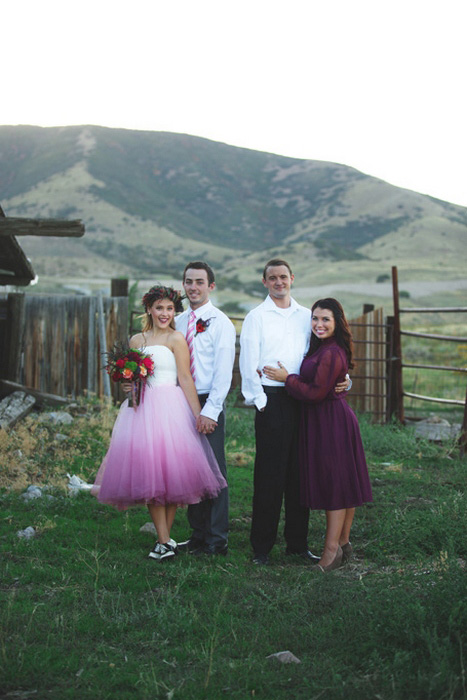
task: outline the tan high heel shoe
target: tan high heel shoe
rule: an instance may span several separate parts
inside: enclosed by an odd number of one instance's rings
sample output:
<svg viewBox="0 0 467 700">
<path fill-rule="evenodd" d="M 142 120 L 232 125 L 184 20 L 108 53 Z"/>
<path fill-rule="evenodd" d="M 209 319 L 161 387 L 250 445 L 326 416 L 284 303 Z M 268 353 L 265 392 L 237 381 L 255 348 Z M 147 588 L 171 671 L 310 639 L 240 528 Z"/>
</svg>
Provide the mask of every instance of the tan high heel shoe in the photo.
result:
<svg viewBox="0 0 467 700">
<path fill-rule="evenodd" d="M 319 564 L 315 565 L 311 567 L 312 569 L 322 571 L 320 572 L 326 573 L 334 570 L 340 567 L 342 563 L 343 557 L 343 550 L 339 545 L 335 557 L 331 563 L 326 566 L 323 566 Z"/>
<path fill-rule="evenodd" d="M 350 541 L 345 544 L 341 546 L 343 554 L 342 564 L 346 564 L 347 563 L 352 559 L 353 555 L 353 549 L 351 544 Z"/>
</svg>

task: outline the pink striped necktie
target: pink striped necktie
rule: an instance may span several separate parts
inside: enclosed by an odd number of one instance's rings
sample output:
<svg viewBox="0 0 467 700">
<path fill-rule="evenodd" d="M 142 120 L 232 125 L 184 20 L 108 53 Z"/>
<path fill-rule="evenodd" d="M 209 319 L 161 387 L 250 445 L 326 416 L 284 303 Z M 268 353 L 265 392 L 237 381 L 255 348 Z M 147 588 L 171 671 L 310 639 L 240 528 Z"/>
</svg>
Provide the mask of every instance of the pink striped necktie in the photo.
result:
<svg viewBox="0 0 467 700">
<path fill-rule="evenodd" d="M 196 379 L 195 371 L 194 354 L 194 338 L 196 318 L 194 311 L 192 310 L 189 317 L 187 329 L 186 338 L 190 354 L 190 369 L 194 382 Z"/>
</svg>

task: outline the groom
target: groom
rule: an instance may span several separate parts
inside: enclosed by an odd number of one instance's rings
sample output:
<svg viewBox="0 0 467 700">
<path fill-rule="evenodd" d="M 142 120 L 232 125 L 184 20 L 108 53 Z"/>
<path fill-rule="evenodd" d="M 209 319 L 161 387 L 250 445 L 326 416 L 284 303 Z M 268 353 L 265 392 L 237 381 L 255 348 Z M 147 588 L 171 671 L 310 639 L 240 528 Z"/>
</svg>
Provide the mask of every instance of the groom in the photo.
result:
<svg viewBox="0 0 467 700">
<path fill-rule="evenodd" d="M 194 261 L 186 265 L 183 275 L 183 285 L 190 307 L 175 319 L 176 326 L 187 338 L 192 356 L 192 371 L 201 407 L 201 413 L 197 421 L 197 431 L 206 435 L 213 450 L 223 476 L 227 479 L 224 443 L 225 429 L 224 402 L 230 388 L 235 354 L 236 331 L 232 323 L 225 314 L 213 305 L 209 297 L 215 286 L 214 272 L 206 262 Z M 188 540 L 179 544 L 179 549 L 186 549 L 193 555 L 226 555 L 228 551 L 228 489 L 226 486 L 216 498 L 188 506 L 188 520 L 193 532 Z"/>
</svg>

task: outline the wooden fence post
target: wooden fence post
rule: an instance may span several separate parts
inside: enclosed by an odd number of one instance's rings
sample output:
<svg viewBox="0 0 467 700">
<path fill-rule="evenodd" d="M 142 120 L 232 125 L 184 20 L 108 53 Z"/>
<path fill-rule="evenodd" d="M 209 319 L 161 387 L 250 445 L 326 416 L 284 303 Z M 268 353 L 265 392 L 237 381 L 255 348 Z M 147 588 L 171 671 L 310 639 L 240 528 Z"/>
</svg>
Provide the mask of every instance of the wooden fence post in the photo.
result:
<svg viewBox="0 0 467 700">
<path fill-rule="evenodd" d="M 386 370 L 387 382 L 387 408 L 386 419 L 388 423 L 392 416 L 396 415 L 398 406 L 397 402 L 398 400 L 397 396 L 396 375 L 394 368 L 394 316 L 388 316 L 386 320 L 387 325 L 386 334 L 386 350 L 387 366 Z"/>
<path fill-rule="evenodd" d="M 102 294 L 99 292 L 98 299 L 98 317 L 99 339 L 101 353 L 104 354 L 107 352 L 106 332 L 104 315 Z M 110 380 L 108 373 L 104 370 L 102 370 L 104 396 L 109 398 L 111 397 Z"/>
<path fill-rule="evenodd" d="M 110 297 L 128 297 L 128 278 L 115 278 L 111 280 L 111 292 Z"/>
<path fill-rule="evenodd" d="M 87 392 L 89 397 L 92 393 L 97 395 L 98 384 L 97 386 L 96 357 L 96 335 L 95 331 L 96 327 L 96 300 L 94 296 L 89 297 L 88 337 L 87 366 Z"/>
<path fill-rule="evenodd" d="M 466 394 L 465 400 L 463 422 L 459 441 L 460 443 L 460 455 L 462 459 L 466 454 L 467 446 L 467 389 Z"/>
<path fill-rule="evenodd" d="M 25 297 L 24 293 L 9 293 L 8 298 L 7 323 L 7 338 L 9 338 L 6 355 L 6 374 L 5 379 L 18 382 L 20 377 L 23 347 L 25 316 Z"/>
<path fill-rule="evenodd" d="M 403 391 L 402 368 L 401 334 L 400 323 L 399 291 L 398 288 L 398 274 L 397 267 L 393 265 L 392 270 L 393 300 L 394 308 L 394 327 L 393 325 L 394 337 L 393 347 L 394 353 L 393 369 L 394 375 L 394 386 L 396 394 L 395 400 L 396 402 L 396 416 L 400 422 L 404 421 Z"/>
</svg>

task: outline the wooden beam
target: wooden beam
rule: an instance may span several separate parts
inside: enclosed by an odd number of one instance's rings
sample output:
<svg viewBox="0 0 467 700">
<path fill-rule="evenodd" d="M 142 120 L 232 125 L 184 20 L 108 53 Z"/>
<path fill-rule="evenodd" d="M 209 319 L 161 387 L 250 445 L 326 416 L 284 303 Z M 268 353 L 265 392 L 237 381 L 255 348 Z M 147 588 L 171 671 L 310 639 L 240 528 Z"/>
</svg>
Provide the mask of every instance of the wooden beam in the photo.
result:
<svg viewBox="0 0 467 700">
<path fill-rule="evenodd" d="M 30 395 L 34 398 L 38 406 L 46 405 L 55 406 L 65 406 L 70 404 L 70 400 L 64 397 L 58 396 L 53 394 L 49 394 L 33 388 L 25 386 L 16 382 L 0 379 L 0 397 L 9 395 L 15 392 L 21 392 L 25 394 Z"/>
<path fill-rule="evenodd" d="M 407 331 L 401 331 L 401 335 L 417 337 L 428 339 L 431 339 L 447 341 L 461 342 L 463 343 L 467 342 L 467 337 L 455 336 L 448 336 L 435 334 L 423 333 Z"/>
<path fill-rule="evenodd" d="M 422 308 L 399 308 L 400 313 L 432 313 L 439 312 L 445 313 L 452 312 L 456 313 L 461 312 L 467 312 L 467 307 L 435 307 L 429 308 L 426 307 Z"/>
<path fill-rule="evenodd" d="M 14 274 L 10 275 L 0 273 L 0 286 L 13 286 L 17 287 L 21 286 L 28 286 L 35 277 L 16 277 Z"/>
<path fill-rule="evenodd" d="M 456 400 L 452 399 L 446 399 L 426 396 L 404 391 L 403 394 L 407 397 L 427 401 L 434 402 L 442 404 L 447 404 L 454 405 L 465 406 L 465 401 Z"/>
<path fill-rule="evenodd" d="M 19 218 L 11 217 L 0 217 L 0 236 L 44 236 L 67 237 L 82 237 L 85 232 L 85 226 L 81 220 L 36 219 Z"/>
<path fill-rule="evenodd" d="M 403 363 L 402 366 L 404 368 L 428 369 L 439 370 L 443 370 L 459 372 L 467 373 L 467 367 L 440 366 L 419 364 Z"/>
</svg>

